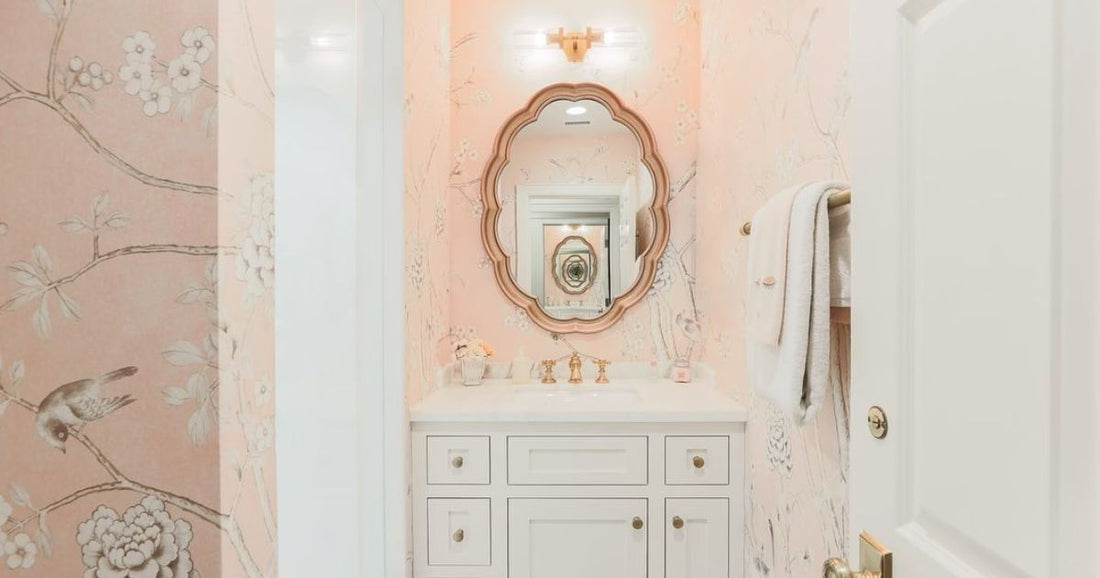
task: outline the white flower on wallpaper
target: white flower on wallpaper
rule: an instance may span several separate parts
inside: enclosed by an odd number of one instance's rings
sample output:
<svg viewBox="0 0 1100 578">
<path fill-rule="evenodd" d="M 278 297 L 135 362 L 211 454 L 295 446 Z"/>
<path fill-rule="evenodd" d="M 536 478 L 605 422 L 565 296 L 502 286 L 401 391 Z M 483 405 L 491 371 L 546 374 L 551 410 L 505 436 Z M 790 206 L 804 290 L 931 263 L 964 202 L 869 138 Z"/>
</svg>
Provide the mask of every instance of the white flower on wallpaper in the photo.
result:
<svg viewBox="0 0 1100 578">
<path fill-rule="evenodd" d="M 784 415 L 777 409 L 769 406 L 767 425 L 768 431 L 766 452 L 769 468 L 784 477 L 789 478 L 793 472 L 792 451 L 789 429 L 790 431 L 790 424 Z M 756 398 L 756 404 L 767 404 L 768 402 Z"/>
<path fill-rule="evenodd" d="M 121 516 L 114 509 L 100 505 L 90 519 L 79 525 L 76 542 L 81 546 L 84 564 L 88 569 L 83 576 L 89 578 L 197 578 L 198 574 L 194 570 L 189 549 L 193 536 L 191 524 L 185 520 L 173 518 L 165 509 L 164 503 L 152 496 L 146 496 L 140 503 L 129 508 Z"/>
<path fill-rule="evenodd" d="M 246 439 L 249 452 L 254 455 L 265 452 L 273 447 L 275 431 L 273 418 L 269 417 L 249 425 L 246 429 Z"/>
<path fill-rule="evenodd" d="M 408 281 L 408 285 L 414 293 L 419 294 L 422 289 L 427 276 L 426 254 L 422 243 L 414 241 L 409 243 L 407 250 L 407 263 L 406 268 Z"/>
<path fill-rule="evenodd" d="M 202 69 L 201 65 L 192 54 L 184 53 L 171 61 L 168 66 L 167 71 L 167 75 L 170 80 L 172 88 L 181 93 L 188 93 L 198 88 L 202 82 Z"/>
<path fill-rule="evenodd" d="M 185 54 L 192 56 L 195 61 L 199 63 L 203 63 L 207 61 L 212 54 L 215 48 L 215 42 L 213 37 L 205 27 L 200 26 L 185 31 L 181 36 L 181 43 L 186 49 Z"/>
<path fill-rule="evenodd" d="M 272 173 L 265 173 L 254 176 L 250 181 L 242 198 L 242 211 L 243 229 L 238 235 L 241 246 L 236 256 L 236 272 L 238 279 L 246 282 L 250 293 L 254 295 L 263 295 L 272 288 L 274 281 L 274 181 Z"/>
<path fill-rule="evenodd" d="M 0 494 L 0 568 L 6 567 L 11 570 L 27 570 L 34 566 L 40 554 L 48 557 L 52 551 L 52 539 L 46 520 L 48 511 L 35 508 L 27 491 L 21 485 L 11 482 L 10 487 L 11 503 Z M 15 513 L 15 505 L 26 511 L 26 517 L 16 522 Z M 37 532 L 32 536 L 26 526 L 33 521 L 37 523 Z"/>
<path fill-rule="evenodd" d="M 254 397 L 255 403 L 259 406 L 264 406 L 271 402 L 273 395 L 273 390 L 270 381 L 265 378 L 258 378 L 253 385 L 254 391 Z"/>
<path fill-rule="evenodd" d="M 136 63 L 132 64 L 128 63 L 121 66 L 119 69 L 118 77 L 124 84 L 124 91 L 128 94 L 134 96 L 138 95 L 141 91 L 150 89 L 153 85 L 154 79 L 152 68 L 148 63 Z"/>
<path fill-rule="evenodd" d="M 155 82 L 150 88 L 141 90 L 138 95 L 143 103 L 142 110 L 146 116 L 151 117 L 169 112 L 172 104 L 172 92 L 170 87 Z"/>
<path fill-rule="evenodd" d="M 97 92 L 115 80 L 114 72 L 104 69 L 100 63 L 95 61 L 89 62 L 79 56 L 75 56 L 70 59 L 66 68 L 55 73 L 55 81 L 65 88 L 62 97 L 70 97 L 77 101 L 85 110 L 91 111 L 94 103 L 88 91 Z"/>
<path fill-rule="evenodd" d="M 674 124 L 674 143 L 678 145 L 686 144 L 688 135 L 699 128 L 699 122 L 697 112 L 686 103 L 682 101 L 677 105 L 677 112 L 678 116 Z"/>
<path fill-rule="evenodd" d="M 437 239 L 441 239 L 446 235 L 447 229 L 447 207 L 443 199 L 436 199 L 436 203 L 434 219 L 434 233 Z"/>
<path fill-rule="evenodd" d="M 9 540 L 6 535 L 0 532 L 0 545 L 5 565 L 12 570 L 27 570 L 34 566 L 39 548 L 26 533 L 19 533 Z"/>
<path fill-rule="evenodd" d="M 677 261 L 678 257 L 674 250 L 667 246 L 664 252 L 658 261 L 653 282 L 647 292 L 647 297 L 657 295 L 663 293 L 671 287 L 673 283 L 673 271 L 678 268 Z"/>
<path fill-rule="evenodd" d="M 147 64 L 153 61 L 156 45 L 149 33 L 144 31 L 138 31 L 123 40 L 122 47 L 125 54 L 125 59 L 127 64 Z"/>
<path fill-rule="evenodd" d="M 184 50 L 166 63 L 155 54 L 157 46 L 151 35 L 144 31 L 138 31 L 123 40 L 122 45 L 125 61 L 118 69 L 118 77 L 123 82 L 126 94 L 139 97 L 142 113 L 149 118 L 165 114 L 176 108 L 181 120 L 189 116 L 196 91 L 204 86 L 214 92 L 218 92 L 218 87 L 202 78 L 203 70 L 202 64 L 209 60 L 215 48 L 213 37 L 203 26 L 186 29 L 181 35 L 180 42 Z M 216 102 L 207 108 L 204 117 L 208 122 L 216 112 Z M 237 96 L 230 90 L 230 96 Z"/>
<path fill-rule="evenodd" d="M 478 151 L 471 146 L 469 140 L 465 138 L 461 138 L 458 143 L 458 149 L 454 155 L 454 160 L 455 164 L 460 165 L 468 161 L 472 162 L 476 162 L 479 156 Z"/>
</svg>

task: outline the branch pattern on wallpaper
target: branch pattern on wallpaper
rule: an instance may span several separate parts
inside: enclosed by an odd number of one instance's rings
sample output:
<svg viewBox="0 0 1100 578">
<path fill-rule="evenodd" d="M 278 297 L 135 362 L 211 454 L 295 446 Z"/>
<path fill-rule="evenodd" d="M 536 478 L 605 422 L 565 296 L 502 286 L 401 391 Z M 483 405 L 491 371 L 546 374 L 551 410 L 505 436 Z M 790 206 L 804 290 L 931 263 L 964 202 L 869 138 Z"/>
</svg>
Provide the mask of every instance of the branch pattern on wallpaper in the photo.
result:
<svg viewBox="0 0 1100 578">
<path fill-rule="evenodd" d="M 0 108 L 22 101 L 43 106 L 54 113 L 86 142 L 91 149 L 109 163 L 140 182 L 158 188 L 203 195 L 217 195 L 218 187 L 180 181 L 149 174 L 123 158 L 99 140 L 73 112 L 67 103 L 73 101 L 90 113 L 95 107 L 94 93 L 114 82 L 116 75 L 97 62 L 87 62 L 78 55 L 72 56 L 65 65 L 58 65 L 61 41 L 73 8 L 74 0 L 36 0 L 41 12 L 56 23 L 56 31 L 50 49 L 45 91 L 30 89 L 0 68 L 0 82 L 7 85 L 11 91 L 0 96 Z M 258 106 L 240 97 L 231 89 L 223 89 L 202 78 L 202 66 L 211 56 L 215 48 L 214 39 L 204 27 L 197 27 L 184 31 L 179 39 L 183 52 L 167 63 L 155 56 L 156 44 L 148 33 L 140 31 L 126 38 L 122 43 L 126 61 L 118 68 L 117 78 L 126 93 L 139 99 L 143 113 L 149 117 L 168 113 L 174 106 L 182 120 L 190 113 L 197 89 L 205 89 L 237 99 L 243 105 L 271 120 Z M 217 103 L 209 106 L 202 115 L 208 135 L 216 123 Z"/>
<path fill-rule="evenodd" d="M 57 225 L 71 235 L 89 237 L 87 261 L 62 273 L 42 244 L 33 244 L 29 258 L 6 266 L 16 288 L 13 295 L 0 299 L 0 316 L 10 316 L 36 302 L 30 323 L 41 340 L 52 337 L 51 307 L 75 323 L 81 320 L 82 308 L 71 295 L 80 280 L 91 274 L 108 274 L 111 265 L 149 255 L 207 258 L 204 278 L 182 289 L 175 300 L 180 307 L 202 307 L 209 329 L 199 344 L 179 339 L 160 352 L 166 364 L 191 370 L 185 385 L 164 387 L 161 401 L 171 406 L 190 406 L 186 437 L 195 448 L 207 442 L 223 419 L 219 401 L 233 405 L 225 422 L 237 426 L 246 448 L 232 459 L 237 487 L 221 510 L 181 493 L 147 484 L 133 473 L 121 470 L 87 430 L 95 419 L 133 419 L 141 414 L 124 408 L 133 402 L 135 408 L 151 400 L 99 392 L 85 396 L 85 385 L 56 387 L 39 404 L 26 397 L 27 369 L 22 360 L 0 367 L 0 420 L 11 407 L 25 411 L 50 425 L 40 432 L 42 448 L 28 447 L 27 452 L 46 452 L 73 440 L 95 460 L 104 477 L 102 482 L 74 489 L 40 507 L 24 486 L 11 481 L 5 495 L 0 488 L 0 563 L 11 570 L 33 570 L 57 548 L 49 516 L 86 498 L 115 493 L 137 494 L 136 502 L 122 512 L 100 503 L 78 527 L 64 530 L 78 545 L 87 577 L 198 578 L 191 550 L 194 534 L 192 520 L 213 527 L 223 535 L 248 578 L 274 576 L 274 553 L 261 568 L 251 549 L 260 537 L 245 537 L 236 515 L 250 481 L 267 532 L 265 546 L 273 545 L 277 529 L 264 461 L 273 447 L 272 388 L 266 378 L 254 376 L 245 344 L 258 318 L 271 311 L 271 290 L 274 278 L 273 183 L 271 173 L 255 173 L 238 199 L 222 193 L 238 205 L 238 224 L 230 246 L 153 243 L 104 247 L 111 235 L 132 225 L 131 216 L 113 207 L 107 194 L 95 197 L 87 214 L 68 216 Z M 174 112 L 185 120 L 202 91 L 230 99 L 270 127 L 273 93 L 260 59 L 247 0 L 240 2 L 256 72 L 265 89 L 263 107 L 249 101 L 231 87 L 222 87 L 203 78 L 203 67 L 213 55 L 216 41 L 207 29 L 198 25 L 182 31 L 176 57 L 166 61 L 157 57 L 157 44 L 150 34 L 139 31 L 120 41 L 125 59 L 115 72 L 79 55 L 62 56 L 61 43 L 74 8 L 74 0 L 35 0 L 40 11 L 54 26 L 43 88 L 33 89 L 0 68 L 0 108 L 27 102 L 45 108 L 77 134 L 98 156 L 135 181 L 154 188 L 210 196 L 219 195 L 218 187 L 158 176 L 142 170 L 102 142 L 76 113 L 95 114 L 96 94 L 113 86 L 136 99 L 140 113 L 149 118 Z M 219 310 L 219 263 L 231 258 L 243 294 L 243 314 L 226 315 Z M 217 124 L 217 99 L 204 109 L 202 125 L 209 137 Z M 138 369 L 130 366 L 114 374 L 132 376 Z M 0 221 L 0 236 L 8 233 L 12 225 Z M 77 421 L 51 419 L 74 412 Z M 80 388 L 77 398 L 64 398 Z"/>
</svg>

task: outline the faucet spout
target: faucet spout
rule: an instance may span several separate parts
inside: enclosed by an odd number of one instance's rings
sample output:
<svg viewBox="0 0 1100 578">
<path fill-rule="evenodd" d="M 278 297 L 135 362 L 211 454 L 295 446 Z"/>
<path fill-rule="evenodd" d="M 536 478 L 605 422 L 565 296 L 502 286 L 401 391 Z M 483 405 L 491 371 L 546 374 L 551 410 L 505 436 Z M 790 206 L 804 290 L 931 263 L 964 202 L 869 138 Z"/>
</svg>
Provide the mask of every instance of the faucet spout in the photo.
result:
<svg viewBox="0 0 1100 578">
<path fill-rule="evenodd" d="M 575 351 L 570 357 L 569 362 L 570 376 L 568 382 L 571 384 L 578 384 L 583 382 L 583 376 L 581 372 L 582 362 L 581 355 Z"/>
</svg>

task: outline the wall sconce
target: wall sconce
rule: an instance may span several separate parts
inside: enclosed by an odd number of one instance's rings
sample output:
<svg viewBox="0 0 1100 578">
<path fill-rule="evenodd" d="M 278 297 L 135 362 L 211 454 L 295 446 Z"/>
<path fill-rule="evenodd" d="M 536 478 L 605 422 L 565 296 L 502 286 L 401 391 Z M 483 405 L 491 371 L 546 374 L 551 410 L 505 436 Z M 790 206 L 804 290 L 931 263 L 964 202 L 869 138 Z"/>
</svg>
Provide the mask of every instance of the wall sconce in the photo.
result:
<svg viewBox="0 0 1100 578">
<path fill-rule="evenodd" d="M 582 62 L 588 50 L 596 43 L 602 43 L 604 39 L 604 32 L 587 27 L 585 32 L 565 32 L 564 28 L 559 28 L 558 30 L 547 35 L 547 44 L 557 44 L 565 54 L 569 62 Z"/>
</svg>

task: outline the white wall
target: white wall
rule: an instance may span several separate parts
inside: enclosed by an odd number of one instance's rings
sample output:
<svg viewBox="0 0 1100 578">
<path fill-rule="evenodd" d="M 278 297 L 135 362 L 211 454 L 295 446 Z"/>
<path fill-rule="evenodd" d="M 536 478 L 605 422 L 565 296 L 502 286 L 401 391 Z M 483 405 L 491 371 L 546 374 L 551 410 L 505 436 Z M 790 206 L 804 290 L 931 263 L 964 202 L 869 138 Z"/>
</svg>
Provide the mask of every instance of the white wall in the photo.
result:
<svg viewBox="0 0 1100 578">
<path fill-rule="evenodd" d="M 401 120 L 401 1 L 337 0 L 278 0 L 276 4 L 276 271 L 276 345 L 280 575 L 291 578 L 404 576 L 403 508 L 385 509 L 388 471 L 390 492 L 404 495 L 403 443 L 387 440 L 386 423 L 394 433 L 389 439 L 403 439 L 402 311 Z M 394 395 L 386 396 L 386 383 Z"/>
</svg>

